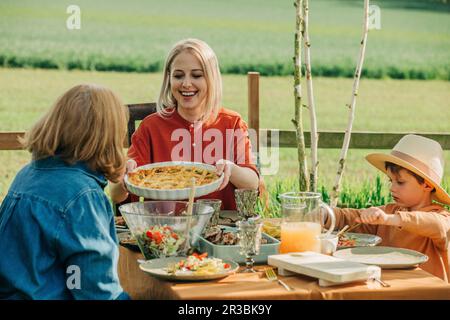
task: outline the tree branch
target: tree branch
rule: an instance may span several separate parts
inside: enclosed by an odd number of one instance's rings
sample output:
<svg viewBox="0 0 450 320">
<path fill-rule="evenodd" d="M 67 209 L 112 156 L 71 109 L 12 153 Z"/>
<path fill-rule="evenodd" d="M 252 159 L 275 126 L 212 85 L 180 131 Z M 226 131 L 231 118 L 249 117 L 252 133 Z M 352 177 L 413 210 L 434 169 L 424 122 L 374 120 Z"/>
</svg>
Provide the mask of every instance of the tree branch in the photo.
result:
<svg viewBox="0 0 450 320">
<path fill-rule="evenodd" d="M 302 12 L 303 4 L 303 0 L 296 0 L 294 4 L 296 11 L 296 24 L 294 46 L 295 55 L 294 56 L 294 87 L 295 109 L 295 118 L 294 122 L 296 131 L 297 148 L 298 154 L 299 178 L 299 187 L 300 191 L 308 191 L 308 179 L 307 166 L 302 117 L 302 101 L 301 78 L 301 49 L 303 25 L 303 17 Z"/>
<path fill-rule="evenodd" d="M 318 155 L 317 157 L 318 147 L 317 120 L 316 114 L 311 68 L 311 51 L 310 53 L 311 44 L 309 36 L 309 0 L 304 0 L 303 5 L 303 13 L 304 17 L 303 24 L 303 33 L 305 53 L 305 62 L 306 78 L 308 102 L 308 106 L 310 118 L 311 134 L 310 138 L 311 140 L 311 158 L 310 179 L 310 183 L 309 187 L 310 191 L 315 192 L 317 191 L 318 165 Z"/>
<path fill-rule="evenodd" d="M 340 189 L 343 173 L 345 168 L 345 164 L 351 136 L 352 128 L 356 106 L 356 99 L 358 92 L 359 85 L 365 54 L 369 24 L 368 18 L 369 12 L 369 0 L 364 0 L 364 5 L 363 37 L 360 43 L 360 51 L 355 73 L 350 105 L 346 105 L 349 107 L 349 112 L 348 121 L 340 156 L 338 164 L 338 168 L 331 196 L 331 203 L 334 207 L 337 205 Z"/>
</svg>

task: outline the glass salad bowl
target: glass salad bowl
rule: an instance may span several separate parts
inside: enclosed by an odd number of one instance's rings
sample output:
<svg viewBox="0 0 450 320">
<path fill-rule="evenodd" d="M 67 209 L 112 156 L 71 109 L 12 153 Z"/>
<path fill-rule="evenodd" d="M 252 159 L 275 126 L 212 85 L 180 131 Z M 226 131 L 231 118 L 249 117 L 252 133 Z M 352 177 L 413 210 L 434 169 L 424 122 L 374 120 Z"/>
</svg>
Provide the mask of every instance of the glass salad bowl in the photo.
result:
<svg viewBox="0 0 450 320">
<path fill-rule="evenodd" d="M 120 205 L 119 209 L 139 247 L 146 260 L 158 258 L 177 256 L 185 256 L 191 246 L 195 245 L 212 216 L 214 210 L 211 206 L 203 204 L 195 203 L 193 205 L 192 215 L 187 215 L 188 207 L 188 201 L 147 201 L 145 202 L 136 202 Z"/>
</svg>

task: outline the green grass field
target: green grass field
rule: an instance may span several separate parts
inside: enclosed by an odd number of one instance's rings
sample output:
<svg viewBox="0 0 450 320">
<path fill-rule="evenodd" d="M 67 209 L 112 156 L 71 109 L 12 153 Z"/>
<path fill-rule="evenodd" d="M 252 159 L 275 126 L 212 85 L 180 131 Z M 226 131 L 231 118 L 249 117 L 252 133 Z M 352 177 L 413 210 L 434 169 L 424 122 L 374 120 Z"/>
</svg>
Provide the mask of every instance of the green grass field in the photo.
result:
<svg viewBox="0 0 450 320">
<path fill-rule="evenodd" d="M 10 69 L 0 69 L 0 87 L 2 91 L 0 98 L 0 131 L 18 131 L 27 130 L 49 107 L 58 96 L 73 85 L 84 82 L 99 83 L 109 87 L 122 96 L 125 103 L 151 102 L 156 100 L 162 78 L 160 73 L 145 74 L 104 72 Z M 444 81 L 381 80 L 364 79 L 361 83 L 354 128 L 358 131 L 399 132 L 448 132 L 450 120 L 450 82 Z M 261 128 L 293 129 L 290 120 L 293 114 L 292 78 L 288 77 L 262 77 L 260 81 Z M 345 105 L 349 99 L 352 83 L 351 79 L 335 78 L 317 78 L 314 83 L 317 100 L 319 130 L 344 130 L 347 115 Z M 224 105 L 241 113 L 247 119 L 247 76 L 233 75 L 224 75 Z M 371 150 L 350 150 L 344 183 L 353 188 L 360 187 L 366 180 L 376 178 L 377 171 L 365 163 L 364 156 Z M 29 153 L 22 151 L 0 151 L 0 202 L 6 193 L 9 185 L 19 169 L 30 160 Z M 330 188 L 335 173 L 340 150 L 319 149 L 320 169 L 320 183 Z M 270 183 L 278 179 L 290 178 L 297 173 L 295 149 L 280 149 L 280 170 L 278 176 L 267 176 L 266 180 Z M 445 151 L 446 167 L 445 180 L 450 186 L 450 152 Z"/>
<path fill-rule="evenodd" d="M 149 72 L 159 70 L 166 54 L 173 43 L 187 37 L 196 37 L 206 40 L 218 54 L 223 72 L 244 74 L 247 70 L 255 70 L 268 75 L 285 75 L 291 73 L 292 65 L 295 13 L 292 0 L 221 0 L 160 1 L 156 0 L 98 1 L 79 0 L 75 3 L 81 7 L 81 30 L 71 30 L 66 29 L 67 7 L 73 1 L 29 0 L 16 1 L 4 0 L 0 2 L 0 66 Z M 372 30 L 369 35 L 366 60 L 363 74 L 372 78 L 450 79 L 449 53 L 450 49 L 450 5 L 435 1 L 413 0 L 405 1 L 379 0 L 370 2 L 379 6 L 381 10 L 381 30 Z M 310 15 L 313 69 L 314 75 L 347 77 L 352 75 L 359 48 L 362 25 L 362 1 L 349 0 L 321 1 L 311 1 Z"/>
</svg>

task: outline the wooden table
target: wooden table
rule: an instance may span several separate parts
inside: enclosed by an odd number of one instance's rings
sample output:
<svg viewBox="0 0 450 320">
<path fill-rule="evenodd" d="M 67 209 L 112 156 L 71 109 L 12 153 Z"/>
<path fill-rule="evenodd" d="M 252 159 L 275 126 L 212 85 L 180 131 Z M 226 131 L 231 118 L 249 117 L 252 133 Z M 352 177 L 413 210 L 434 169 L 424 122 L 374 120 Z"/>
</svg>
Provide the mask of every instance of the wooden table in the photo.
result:
<svg viewBox="0 0 450 320">
<path fill-rule="evenodd" d="M 273 300 L 280 299 L 287 300 L 294 299 L 298 300 L 311 299 L 317 300 L 326 299 L 348 300 L 363 299 L 440 299 L 450 300 L 450 284 L 418 268 L 407 270 L 382 270 L 382 279 L 392 286 L 387 288 L 375 283 L 361 282 L 330 287 L 319 287 L 316 279 L 300 275 L 289 277 L 279 277 L 296 290 L 290 293 L 276 282 L 270 282 L 263 276 L 263 272 L 251 274 L 235 274 L 219 280 L 200 282 L 172 282 L 160 280 L 150 276 L 139 269 L 137 259 L 143 259 L 141 254 L 120 246 L 120 255 L 118 269 L 120 281 L 124 289 L 134 299 L 171 299 L 194 300 L 198 299 L 209 300 Z M 259 266 L 260 270 L 264 266 Z"/>
</svg>

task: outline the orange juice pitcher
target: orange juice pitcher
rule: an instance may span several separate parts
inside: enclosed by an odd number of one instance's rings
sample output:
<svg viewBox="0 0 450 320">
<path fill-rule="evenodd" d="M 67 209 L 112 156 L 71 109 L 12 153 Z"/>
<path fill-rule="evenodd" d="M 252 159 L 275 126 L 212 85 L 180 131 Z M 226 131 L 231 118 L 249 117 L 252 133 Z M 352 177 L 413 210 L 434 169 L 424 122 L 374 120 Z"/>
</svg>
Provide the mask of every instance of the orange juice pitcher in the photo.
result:
<svg viewBox="0 0 450 320">
<path fill-rule="evenodd" d="M 311 251 L 321 253 L 321 242 L 320 238 L 323 228 L 324 217 L 323 212 L 326 212 L 331 217 L 331 225 L 325 236 L 327 236 L 334 230 L 335 224 L 335 214 L 329 206 L 322 202 L 320 193 L 304 192 L 289 192 L 280 195 L 282 215 L 281 230 L 281 242 L 279 250 L 281 253 Z"/>
</svg>

